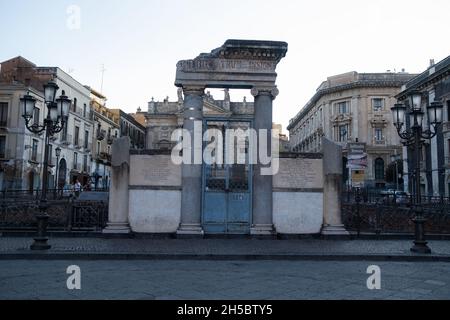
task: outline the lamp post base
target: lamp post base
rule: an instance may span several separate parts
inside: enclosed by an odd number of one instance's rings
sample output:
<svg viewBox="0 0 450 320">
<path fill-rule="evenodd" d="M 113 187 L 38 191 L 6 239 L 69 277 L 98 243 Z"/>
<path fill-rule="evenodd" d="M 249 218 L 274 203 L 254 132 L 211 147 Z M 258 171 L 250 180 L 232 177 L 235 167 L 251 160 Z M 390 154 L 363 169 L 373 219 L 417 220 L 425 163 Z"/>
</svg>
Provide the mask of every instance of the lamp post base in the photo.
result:
<svg viewBox="0 0 450 320">
<path fill-rule="evenodd" d="M 414 245 L 411 249 L 410 248 L 411 252 L 423 254 L 429 254 L 431 253 L 431 249 L 427 246 L 427 242 L 425 241 L 416 241 L 415 240 Z"/>
<path fill-rule="evenodd" d="M 36 237 L 38 238 L 34 238 L 34 242 L 30 247 L 31 250 L 36 251 L 49 250 L 51 247 L 52 246 L 47 243 L 48 239 L 47 237 Z"/>
<path fill-rule="evenodd" d="M 421 215 L 422 210 L 419 206 L 416 210 L 417 210 L 418 214 L 413 220 L 415 224 L 415 237 L 414 246 L 411 248 L 411 252 L 425 254 L 429 254 L 431 253 L 431 249 L 427 246 L 427 242 L 425 239 L 425 231 L 424 224 L 428 220 Z"/>
<path fill-rule="evenodd" d="M 51 245 L 48 244 L 48 237 L 46 237 L 46 231 L 48 223 L 49 216 L 45 213 L 44 213 L 37 215 L 37 235 L 34 239 L 34 242 L 30 247 L 31 250 L 47 250 L 51 248 Z M 46 211 L 46 202 L 43 206 L 42 204 L 41 210 Z"/>
</svg>

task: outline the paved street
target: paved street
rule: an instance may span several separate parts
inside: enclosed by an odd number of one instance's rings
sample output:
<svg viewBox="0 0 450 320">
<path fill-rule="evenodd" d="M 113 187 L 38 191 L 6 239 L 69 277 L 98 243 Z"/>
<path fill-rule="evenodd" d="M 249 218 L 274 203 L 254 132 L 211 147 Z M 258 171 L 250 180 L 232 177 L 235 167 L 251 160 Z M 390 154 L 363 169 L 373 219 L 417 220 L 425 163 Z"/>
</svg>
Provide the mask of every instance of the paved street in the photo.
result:
<svg viewBox="0 0 450 320">
<path fill-rule="evenodd" d="M 450 299 L 450 264 L 437 262 L 371 262 L 255 261 L 81 261 L 47 261 L 5 260 L 0 262 L 0 299 L 216 299 L 220 300 L 225 299 Z M 67 275 L 66 270 L 69 265 L 78 265 L 81 269 L 81 290 L 69 291 L 66 286 Z M 367 267 L 373 264 L 381 267 L 381 290 L 368 290 L 366 284 L 367 279 L 370 275 L 366 274 Z"/>
<path fill-rule="evenodd" d="M 406 258 L 419 256 L 410 252 L 412 240 L 322 240 L 314 239 L 292 240 L 267 240 L 245 239 L 115 239 L 93 238 L 62 238 L 56 237 L 49 240 L 52 247 L 47 253 L 51 255 L 63 254 L 72 255 L 76 254 L 83 255 L 91 254 L 96 256 L 112 254 L 133 255 L 147 254 L 154 255 L 173 255 L 177 256 L 188 255 L 204 256 L 208 257 L 221 255 L 226 256 L 269 256 L 277 258 L 282 258 L 288 256 L 310 255 L 319 256 L 372 256 L 376 255 L 401 257 Z M 0 257 L 5 254 L 10 254 L 22 256 L 31 254 L 29 247 L 33 240 L 31 237 L 2 237 L 0 241 Z M 430 241 L 429 243 L 434 257 L 450 257 L 450 241 Z"/>
</svg>

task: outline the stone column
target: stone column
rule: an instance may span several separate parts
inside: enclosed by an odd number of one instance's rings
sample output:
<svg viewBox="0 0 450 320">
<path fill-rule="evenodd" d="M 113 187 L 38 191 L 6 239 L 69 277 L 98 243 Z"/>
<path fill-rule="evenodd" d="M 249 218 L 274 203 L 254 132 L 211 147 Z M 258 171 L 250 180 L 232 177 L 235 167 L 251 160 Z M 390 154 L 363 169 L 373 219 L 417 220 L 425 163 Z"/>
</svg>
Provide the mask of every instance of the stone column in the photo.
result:
<svg viewBox="0 0 450 320">
<path fill-rule="evenodd" d="M 258 156 L 257 162 L 253 168 L 253 221 L 250 234 L 260 236 L 271 236 L 275 234 L 273 223 L 273 175 L 261 175 L 261 168 L 263 167 Z M 268 149 L 266 154 L 271 155 L 272 150 L 271 145 L 272 113 L 272 104 L 278 93 L 278 89 L 275 87 L 263 88 L 255 87 L 250 91 L 254 97 L 254 128 L 258 135 L 258 146 L 257 150 L 259 154 L 260 137 L 259 129 L 267 129 L 267 137 L 266 135 Z"/>
<path fill-rule="evenodd" d="M 340 200 L 341 198 L 342 176 L 342 148 L 338 145 L 324 137 L 323 142 L 323 150 L 324 158 L 323 156 L 324 186 L 324 199 L 323 203 L 324 219 L 323 223 L 322 234 L 326 236 L 332 235 L 342 236 L 349 235 L 342 222 L 341 209 L 341 204 Z"/>
<path fill-rule="evenodd" d="M 130 232 L 128 213 L 129 203 L 129 181 L 130 159 L 130 141 L 129 137 L 123 137 L 115 140 L 112 146 L 111 177 L 109 197 L 109 206 L 107 227 L 103 231 L 103 233 L 112 234 L 125 234 Z"/>
<path fill-rule="evenodd" d="M 201 224 L 201 219 L 202 209 L 201 205 L 202 197 L 202 136 L 203 104 L 204 88 L 200 87 L 188 87 L 183 89 L 184 94 L 183 123 L 183 129 L 186 129 L 191 134 L 191 149 L 182 151 L 190 153 L 191 164 L 182 163 L 182 189 L 181 212 L 181 222 L 176 234 L 180 237 L 186 236 L 188 237 L 203 236 L 203 230 Z M 199 156 L 195 157 L 196 151 Z"/>
</svg>

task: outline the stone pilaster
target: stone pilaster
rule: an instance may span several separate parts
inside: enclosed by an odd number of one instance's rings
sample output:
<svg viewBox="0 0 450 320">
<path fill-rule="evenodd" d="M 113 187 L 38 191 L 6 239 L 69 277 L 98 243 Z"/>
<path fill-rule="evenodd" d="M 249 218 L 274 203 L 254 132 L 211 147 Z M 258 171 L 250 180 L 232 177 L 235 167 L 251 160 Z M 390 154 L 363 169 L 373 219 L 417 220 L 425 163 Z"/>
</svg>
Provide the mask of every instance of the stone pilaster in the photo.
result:
<svg viewBox="0 0 450 320">
<path fill-rule="evenodd" d="M 191 164 L 182 163 L 182 188 L 181 211 L 181 223 L 176 235 L 181 237 L 186 236 L 198 236 L 202 237 L 204 233 L 201 224 L 202 206 L 201 208 L 202 190 L 202 137 L 203 105 L 204 87 L 186 87 L 182 89 L 184 94 L 183 121 L 183 128 L 189 132 L 191 137 L 190 149 L 184 149 L 183 152 L 188 152 L 190 155 Z M 200 143 L 195 142 L 196 139 L 200 141 Z M 195 153 L 200 156 L 195 157 Z"/>
<path fill-rule="evenodd" d="M 324 172 L 324 200 L 323 204 L 324 216 L 322 234 L 326 236 L 345 236 L 349 235 L 342 222 L 341 207 L 340 199 L 341 199 L 342 173 L 342 148 L 338 145 L 324 137 L 323 144 L 323 150 L 324 156 L 323 160 Z"/>
<path fill-rule="evenodd" d="M 258 156 L 257 162 L 254 166 L 253 173 L 253 221 L 250 234 L 258 236 L 271 236 L 276 233 L 273 224 L 273 175 L 262 175 L 261 172 L 262 165 Z M 271 155 L 272 151 L 271 145 L 272 139 L 271 133 L 272 125 L 272 107 L 273 101 L 279 93 L 277 87 L 269 87 L 265 88 L 255 87 L 250 91 L 254 97 L 254 128 L 258 135 L 258 154 L 259 152 L 260 139 L 259 130 L 263 129 L 267 129 L 267 134 L 264 138 L 267 142 L 268 149 L 266 154 Z"/>
<path fill-rule="evenodd" d="M 112 157 L 111 180 L 109 196 L 109 200 L 108 221 L 107 226 L 103 231 L 103 233 L 110 234 L 126 234 L 130 232 L 128 213 L 129 205 L 129 182 L 130 160 L 130 156 L 129 152 L 130 148 L 130 141 L 129 137 L 123 137 L 115 140 L 112 146 Z"/>
</svg>

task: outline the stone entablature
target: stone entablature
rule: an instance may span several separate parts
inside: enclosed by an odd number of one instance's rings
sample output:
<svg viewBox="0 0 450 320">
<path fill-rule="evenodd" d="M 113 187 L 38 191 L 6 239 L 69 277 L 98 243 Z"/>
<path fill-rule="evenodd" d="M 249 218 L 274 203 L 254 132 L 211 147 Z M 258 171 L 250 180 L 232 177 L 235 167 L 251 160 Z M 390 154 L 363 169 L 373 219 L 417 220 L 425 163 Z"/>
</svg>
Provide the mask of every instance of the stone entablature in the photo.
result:
<svg viewBox="0 0 450 320">
<path fill-rule="evenodd" d="M 183 60 L 178 62 L 177 68 L 175 85 L 179 87 L 198 86 L 206 86 L 212 88 L 233 88 L 250 89 L 256 86 L 267 87 L 274 87 L 277 74 L 275 70 L 278 63 L 286 54 L 288 45 L 284 42 L 272 41 L 236 40 L 228 40 L 219 48 L 215 49 L 208 54 L 206 53 L 200 54 L 197 58 L 190 60 Z"/>
</svg>

